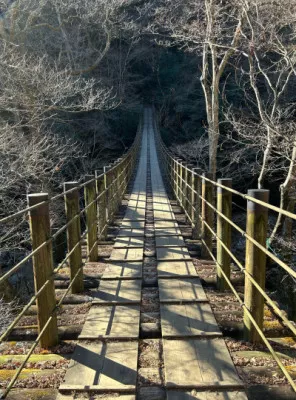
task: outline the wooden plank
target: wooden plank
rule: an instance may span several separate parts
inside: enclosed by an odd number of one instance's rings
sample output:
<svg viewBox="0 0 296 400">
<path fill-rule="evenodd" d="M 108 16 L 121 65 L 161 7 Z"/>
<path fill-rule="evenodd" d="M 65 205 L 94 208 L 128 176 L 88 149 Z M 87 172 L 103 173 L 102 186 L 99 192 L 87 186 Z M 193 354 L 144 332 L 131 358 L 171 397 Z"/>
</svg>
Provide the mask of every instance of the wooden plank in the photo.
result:
<svg viewBox="0 0 296 400">
<path fill-rule="evenodd" d="M 162 236 L 180 236 L 181 234 L 181 230 L 178 228 L 163 228 L 159 229 L 156 229 L 154 233 L 155 233 L 155 237 Z"/>
<path fill-rule="evenodd" d="M 119 262 L 109 263 L 106 268 L 101 279 L 136 279 L 141 279 L 142 277 L 142 270 L 143 262 L 141 261 L 137 261 L 135 262 Z"/>
<path fill-rule="evenodd" d="M 119 305 L 115 305 L 111 306 L 92 306 L 88 314 L 79 339 L 97 339 L 101 338 L 124 339 L 135 339 L 139 337 L 140 310 L 140 306 L 128 305 L 121 306 Z"/>
<path fill-rule="evenodd" d="M 99 303 L 112 304 L 129 304 L 140 303 L 141 299 L 141 280 L 103 280 L 100 284 L 99 288 L 91 291 L 93 298 L 93 304 Z"/>
<path fill-rule="evenodd" d="M 146 211 L 145 209 L 135 208 L 137 209 L 130 208 L 132 209 L 127 209 L 127 210 L 123 219 L 123 221 L 129 220 L 134 221 L 141 220 L 145 220 Z"/>
<path fill-rule="evenodd" d="M 198 278 L 192 279 L 181 278 L 179 279 L 159 279 L 159 294 L 160 302 L 163 303 L 202 302 L 206 302 L 208 301 L 200 281 Z"/>
<path fill-rule="evenodd" d="M 110 258 L 111 262 L 112 260 L 119 261 L 142 261 L 143 259 L 143 255 L 144 251 L 143 247 L 139 247 L 141 248 L 115 248 L 112 252 Z"/>
<path fill-rule="evenodd" d="M 68 369 L 66 373 L 64 383 L 60 387 L 60 391 L 83 390 L 87 391 L 91 390 L 106 391 L 128 391 L 135 390 L 137 375 L 138 342 L 117 342 L 79 343 L 76 347 Z"/>
<path fill-rule="evenodd" d="M 137 184 L 137 180 L 135 180 L 134 187 L 133 186 L 133 191 L 130 195 L 129 200 L 134 200 L 132 199 L 139 201 L 146 201 L 146 181 L 144 185 L 143 186 L 142 183 L 144 182 L 141 182 L 141 187 L 142 186 L 145 188 L 143 189 L 138 189 L 136 188 Z M 139 166 L 140 168 L 140 165 Z"/>
<path fill-rule="evenodd" d="M 131 247 L 129 248 L 136 247 L 143 247 L 144 245 L 144 237 L 117 237 L 116 242 L 115 240 L 114 248 L 120 248 Z"/>
<path fill-rule="evenodd" d="M 185 246 L 185 244 L 184 240 L 182 236 L 176 236 L 178 235 L 174 236 L 157 236 L 155 240 L 156 240 L 156 247 L 171 247 L 169 246 L 175 247 L 173 246 L 180 247 Z"/>
<path fill-rule="evenodd" d="M 146 207 L 146 198 L 145 201 L 137 199 L 130 199 L 128 203 L 128 208 L 130 209 L 134 209 L 138 208 L 145 209 Z"/>
<path fill-rule="evenodd" d="M 159 278 L 163 278 L 172 279 L 185 277 L 186 278 L 197 278 L 197 274 L 194 266 L 192 262 L 193 261 L 171 261 L 169 262 L 161 261 L 157 263 L 157 270 L 158 276 Z"/>
<path fill-rule="evenodd" d="M 161 304 L 161 321 L 162 337 L 165 338 L 191 337 L 214 336 L 221 336 L 222 334 L 217 324 L 216 320 L 209 304 L 201 303 L 190 304 Z"/>
<path fill-rule="evenodd" d="M 117 237 L 144 237 L 145 231 L 144 233 L 144 229 L 139 229 L 128 227 L 130 228 L 120 228 L 119 232 L 118 233 Z"/>
<path fill-rule="evenodd" d="M 126 228 L 131 229 L 144 229 L 145 227 L 145 221 L 137 221 L 123 220 L 121 226 L 121 228 L 126 229 Z"/>
<path fill-rule="evenodd" d="M 165 248 L 156 248 L 157 256 L 157 260 L 161 260 L 168 261 L 170 260 L 174 261 L 181 260 L 186 260 L 186 259 L 190 260 L 191 258 L 188 251 L 186 247 L 167 247 Z"/>
<path fill-rule="evenodd" d="M 202 391 L 190 391 L 190 392 L 171 390 L 167 392 L 167 400 L 248 400 L 248 398 L 245 393 L 246 392 L 240 391 L 228 391 L 216 392 L 206 391 L 208 392 Z"/>
<path fill-rule="evenodd" d="M 156 220 L 154 223 L 155 229 L 173 228 L 178 228 L 178 223 L 175 221 L 166 221 Z"/>
<path fill-rule="evenodd" d="M 162 220 L 169 221 L 174 220 L 175 222 L 175 217 L 173 212 L 170 210 L 155 210 L 154 208 L 153 213 L 153 215 L 155 220 Z"/>
<path fill-rule="evenodd" d="M 163 340 L 164 350 L 165 371 L 166 381 L 166 388 L 195 388 L 200 389 L 243 388 L 243 384 L 238 376 L 225 343 L 223 339 L 190 339 L 188 340 Z"/>
</svg>

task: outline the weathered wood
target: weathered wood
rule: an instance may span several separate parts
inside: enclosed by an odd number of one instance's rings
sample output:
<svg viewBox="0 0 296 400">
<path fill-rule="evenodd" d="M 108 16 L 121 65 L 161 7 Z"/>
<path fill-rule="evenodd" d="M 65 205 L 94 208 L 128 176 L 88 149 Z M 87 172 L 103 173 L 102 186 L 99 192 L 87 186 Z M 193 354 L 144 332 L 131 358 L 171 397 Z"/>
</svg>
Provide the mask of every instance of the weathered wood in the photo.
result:
<svg viewBox="0 0 296 400">
<path fill-rule="evenodd" d="M 132 248 L 114 248 L 110 257 L 110 260 L 121 261 L 142 261 L 143 259 L 143 255 L 144 251 L 143 247 L 137 248 Z"/>
<path fill-rule="evenodd" d="M 135 391 L 137 372 L 138 342 L 125 342 L 93 343 L 80 343 L 77 345 L 65 377 L 65 383 L 60 386 L 60 391 L 71 391 L 75 390 L 84 391 L 116 391 L 120 392 L 129 391 Z"/>
<path fill-rule="evenodd" d="M 164 228 L 158 229 L 154 231 L 155 237 L 162 236 L 178 236 L 182 235 L 181 230 L 177 227 L 173 228 Z"/>
<path fill-rule="evenodd" d="M 161 304 L 161 319 L 162 337 L 165 338 L 201 337 L 214 337 L 221 336 L 222 334 L 218 326 L 209 304 L 204 303 L 196 303 L 192 304 Z"/>
<path fill-rule="evenodd" d="M 120 228 L 119 232 L 118 233 L 117 238 L 126 237 L 144 237 L 145 234 L 144 229 L 138 229 L 130 227 L 128 228 Z"/>
<path fill-rule="evenodd" d="M 80 335 L 78 339 L 100 339 L 104 338 L 115 339 L 137 339 L 139 336 L 139 332 L 140 310 L 139 306 L 129 305 L 116 305 L 112 306 L 95 306 L 91 307 Z"/>
<path fill-rule="evenodd" d="M 93 299 L 93 303 L 118 304 L 139 304 L 141 300 L 141 281 L 137 280 L 127 280 L 109 281 L 105 280 L 101 282 L 101 283 L 99 288 L 92 291 Z"/>
<path fill-rule="evenodd" d="M 175 261 L 168 262 L 162 261 L 157 263 L 157 269 L 158 277 L 161 278 L 171 279 L 180 278 L 197 278 L 197 274 L 194 266 L 192 262 L 190 261 L 179 261 L 173 262 Z"/>
<path fill-rule="evenodd" d="M 52 319 L 42 336 L 40 342 L 41 346 L 45 348 L 56 345 L 58 341 L 57 319 L 55 311 L 56 305 L 56 301 L 53 277 L 53 264 L 52 243 L 50 239 L 51 235 L 49 211 L 48 194 L 42 193 L 28 195 L 28 207 L 33 206 L 42 202 L 46 203 L 30 211 L 30 227 L 32 247 L 33 251 L 46 242 L 49 242 L 39 250 L 33 257 L 34 283 L 36 294 L 48 280 L 49 282 L 37 299 L 38 328 L 40 333 L 44 329 L 50 317 Z"/>
<path fill-rule="evenodd" d="M 192 203 L 191 216 L 193 222 L 192 231 L 192 238 L 196 240 L 200 237 L 201 233 L 201 222 L 200 218 L 201 212 L 201 201 L 200 197 L 201 193 L 201 179 L 199 175 L 201 175 L 203 171 L 199 168 L 193 168 L 192 171 L 191 185 L 192 185 L 191 199 Z"/>
<path fill-rule="evenodd" d="M 140 247 L 144 247 L 144 234 L 143 237 L 137 236 L 139 237 L 117 237 L 116 241 L 115 242 L 114 248 L 125 248 Z"/>
<path fill-rule="evenodd" d="M 170 390 L 167 394 L 167 400 L 227 400 L 247 400 L 248 398 L 244 391 L 224 391 L 220 392 L 204 391 L 190 391 L 186 392 L 184 391 L 180 391 Z"/>
<path fill-rule="evenodd" d="M 217 210 L 230 220 L 232 219 L 232 193 L 229 191 L 218 186 L 217 191 Z M 217 236 L 228 249 L 231 250 L 231 225 L 221 216 L 217 213 Z M 219 240 L 217 240 L 217 262 L 230 281 L 231 267 L 230 269 L 231 258 L 229 254 L 223 246 Z M 220 269 L 221 268 L 217 268 L 217 287 L 219 291 L 223 291 L 228 288 L 228 285 Z M 218 182 L 220 184 L 227 187 L 232 188 L 232 179 L 219 179 Z"/>
<path fill-rule="evenodd" d="M 76 217 L 80 214 L 79 197 L 79 191 L 77 188 L 78 182 L 65 182 L 64 185 L 64 190 L 65 192 L 72 189 L 76 189 L 69 193 L 65 194 L 65 203 L 66 217 L 67 223 L 73 222 L 67 227 L 67 239 L 68 253 L 72 252 L 71 253 L 69 258 L 70 274 L 71 282 L 77 273 L 78 275 L 75 280 L 72 286 L 71 291 L 73 294 L 81 292 L 84 290 L 83 279 L 83 270 L 78 273 L 78 270 L 82 267 L 82 253 L 80 239 L 81 241 L 81 230 L 80 217 Z"/>
<path fill-rule="evenodd" d="M 267 208 L 249 200 L 247 207 L 247 224 L 246 231 L 248 235 L 254 239 L 261 245 L 265 247 L 266 245 L 268 218 L 268 210 Z M 259 284 L 261 288 L 265 289 L 266 267 L 266 254 L 250 241 L 247 238 L 246 243 L 246 257 L 245 266 L 246 270 L 255 280 Z M 261 330 L 263 326 L 264 310 L 264 298 L 246 275 L 245 282 L 245 304 Z M 259 333 L 254 326 L 247 313 L 245 312 L 244 317 L 245 339 L 254 343 L 259 342 L 262 340 Z M 269 197 L 269 190 L 249 190 L 248 195 L 262 201 L 268 203 Z"/>
<path fill-rule="evenodd" d="M 184 170 L 185 168 L 184 175 L 184 209 L 189 216 L 190 216 L 191 210 L 189 203 L 191 202 L 191 198 L 190 187 L 189 185 L 191 180 L 191 171 L 189 170 L 190 166 L 190 164 L 185 164 Z"/>
<path fill-rule="evenodd" d="M 157 220 L 154 222 L 154 226 L 156 230 L 161 229 L 165 229 L 170 228 L 177 229 L 179 227 L 177 222 L 175 221 L 165 221 Z"/>
<path fill-rule="evenodd" d="M 125 279 L 141 279 L 142 277 L 142 269 L 143 263 L 142 261 L 130 262 L 117 262 L 109 263 L 106 268 L 102 277 L 103 281 L 105 279 L 109 280 L 112 279 L 118 279 L 116 280 Z"/>
<path fill-rule="evenodd" d="M 164 348 L 165 373 L 166 381 L 166 387 L 169 389 L 175 388 L 210 389 L 232 388 L 234 389 L 243 388 L 243 382 L 239 379 L 227 348 L 222 339 L 190 339 L 188 340 L 163 340 Z"/>
<path fill-rule="evenodd" d="M 111 192 L 110 183 L 111 185 L 110 173 L 108 173 L 111 167 L 110 165 L 103 167 L 104 173 L 104 182 L 105 202 L 105 217 L 106 221 L 111 222 L 111 204 L 110 200 L 111 196 Z"/>
<path fill-rule="evenodd" d="M 192 279 L 181 278 L 179 279 L 159 279 L 159 297 L 161 303 L 174 303 L 197 302 L 208 302 L 200 281 L 198 278 Z"/>
<path fill-rule="evenodd" d="M 156 249 L 157 253 L 157 258 L 160 262 L 161 260 L 165 261 L 176 261 L 181 260 L 179 261 L 186 260 L 190 260 L 191 258 L 186 247 L 165 247 L 163 248 L 158 248 Z"/>
<path fill-rule="evenodd" d="M 207 226 L 208 225 L 212 230 L 214 227 L 214 211 L 207 203 L 213 205 L 214 198 L 213 185 L 208 181 L 204 178 L 212 179 L 214 174 L 209 173 L 205 174 L 203 179 L 202 180 L 202 196 L 204 200 L 202 200 L 202 222 L 201 227 L 202 247 L 201 254 L 202 258 L 210 258 L 209 250 L 212 252 L 213 246 L 213 235 Z"/>
<path fill-rule="evenodd" d="M 137 221 L 123 220 L 120 228 L 123 229 L 132 229 L 130 230 L 139 229 L 144 229 L 145 227 L 145 221 Z"/>
<path fill-rule="evenodd" d="M 105 181 L 104 176 L 105 175 L 101 176 L 102 172 L 100 170 L 96 170 L 98 171 L 95 171 L 96 183 L 97 187 L 96 189 L 97 193 L 101 196 L 98 201 L 97 209 L 98 213 L 98 233 L 100 240 L 104 241 L 107 237 L 107 230 L 105 227 L 107 223 L 106 214 L 106 202 Z"/>
<path fill-rule="evenodd" d="M 95 176 L 91 175 L 86 175 L 86 181 L 92 181 L 85 185 L 84 190 L 85 203 L 86 211 L 85 210 L 86 217 L 87 239 L 87 251 L 88 259 L 91 263 L 97 261 L 98 257 L 98 248 L 97 243 L 98 239 L 97 236 L 98 232 L 97 227 L 97 201 L 96 203 L 97 194 Z"/>
<path fill-rule="evenodd" d="M 182 236 L 176 236 L 157 236 L 155 240 L 156 244 L 156 247 L 180 247 L 185 246 L 185 243 Z"/>
</svg>

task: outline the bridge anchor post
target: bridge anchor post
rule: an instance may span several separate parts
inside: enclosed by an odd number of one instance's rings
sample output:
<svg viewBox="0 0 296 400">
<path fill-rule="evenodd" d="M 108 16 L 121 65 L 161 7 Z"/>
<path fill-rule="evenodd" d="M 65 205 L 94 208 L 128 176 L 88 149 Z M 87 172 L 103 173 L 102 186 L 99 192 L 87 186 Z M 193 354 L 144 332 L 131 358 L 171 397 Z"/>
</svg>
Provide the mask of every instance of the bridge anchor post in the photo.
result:
<svg viewBox="0 0 296 400">
<path fill-rule="evenodd" d="M 193 226 L 194 224 L 192 231 L 192 239 L 195 240 L 199 239 L 201 234 L 201 222 L 200 218 L 201 212 L 201 201 L 200 197 L 201 193 L 201 186 L 202 182 L 200 176 L 198 176 L 202 174 L 202 170 L 199 168 L 193 168 L 192 179 L 192 180 L 191 184 L 193 189 L 192 192 L 192 202 L 194 206 L 194 209 L 192 209 L 192 214 Z"/>
<path fill-rule="evenodd" d="M 223 246 L 222 243 L 231 251 L 231 226 L 219 213 L 219 212 L 230 220 L 231 220 L 232 216 L 232 193 L 226 189 L 222 188 L 218 186 L 217 189 L 217 237 L 221 240 L 217 240 L 217 264 L 221 267 L 223 271 L 226 275 L 228 279 L 230 279 L 231 271 L 230 265 L 231 261 L 230 255 L 227 251 Z M 217 286 L 218 290 L 223 291 L 228 287 L 227 283 L 219 267 L 217 269 Z M 227 187 L 232 188 L 232 179 L 219 179 L 217 183 Z"/>
<path fill-rule="evenodd" d="M 42 348 L 46 348 L 54 346 L 58 343 L 58 335 L 57 318 L 55 310 L 56 306 L 56 300 L 53 276 L 53 260 L 52 243 L 50 240 L 51 234 L 49 210 L 49 197 L 47 193 L 28 194 L 28 206 L 30 207 L 45 202 L 45 203 L 30 211 L 29 217 L 32 248 L 33 251 L 48 241 L 49 242 L 33 255 L 34 284 L 36 293 L 49 281 L 47 285 L 39 295 L 36 301 L 37 305 L 38 328 L 39 333 L 44 329 L 50 318 L 51 319 L 40 340 L 40 344 Z"/>
<path fill-rule="evenodd" d="M 99 240 L 101 241 L 105 241 L 107 237 L 107 230 L 106 223 L 107 225 L 106 212 L 106 191 L 104 194 L 105 186 L 105 179 L 102 170 L 96 170 L 95 172 L 97 191 L 98 195 L 102 195 L 101 196 L 98 200 L 97 208 L 98 216 L 98 230 Z"/>
<path fill-rule="evenodd" d="M 203 175 L 202 184 L 202 214 L 201 235 L 202 241 L 201 256 L 204 258 L 209 258 L 213 248 L 213 235 L 209 228 L 210 227 L 213 231 L 214 225 L 214 210 L 209 206 L 213 205 L 214 197 L 214 193 L 212 183 L 203 178 L 213 179 L 213 173 L 207 173 Z"/>
<path fill-rule="evenodd" d="M 81 238 L 80 208 L 79 203 L 79 197 L 78 182 L 65 182 L 64 185 L 64 191 L 66 192 L 72 189 L 74 190 L 69 193 L 66 193 L 64 197 L 65 203 L 66 219 L 69 224 L 67 228 L 67 239 L 68 253 L 72 252 L 69 257 L 70 275 L 71 282 L 75 277 L 75 282 L 73 284 L 71 290 L 72 294 L 78 293 L 84 290 L 82 263 Z M 80 272 L 77 271 L 81 268 Z"/>
<path fill-rule="evenodd" d="M 264 206 L 248 200 L 247 207 L 247 221 L 246 234 L 258 242 L 261 246 L 265 247 L 266 243 L 268 222 L 268 209 Z M 266 269 L 266 254 L 247 238 L 246 243 L 246 251 L 245 264 L 246 272 L 252 276 L 255 281 L 259 284 L 262 289 L 265 289 Z M 251 281 L 246 274 L 245 279 L 245 306 L 250 312 L 256 323 L 261 330 L 263 328 L 264 310 L 264 298 Z M 245 310 L 244 315 L 244 335 L 245 339 L 253 343 L 261 342 L 261 338 Z M 258 190 L 249 190 L 248 195 L 258 200 L 268 203 L 269 199 L 269 190 L 256 189 Z"/>
<path fill-rule="evenodd" d="M 86 214 L 86 224 L 88 232 L 87 233 L 87 250 L 88 260 L 91 262 L 96 262 L 98 259 L 98 248 L 97 243 L 98 245 L 97 230 L 97 206 L 96 202 L 97 194 L 95 176 L 93 175 L 86 175 L 85 179 L 90 182 L 85 185 L 84 189 L 85 205 L 87 208 L 85 212 Z"/>
</svg>

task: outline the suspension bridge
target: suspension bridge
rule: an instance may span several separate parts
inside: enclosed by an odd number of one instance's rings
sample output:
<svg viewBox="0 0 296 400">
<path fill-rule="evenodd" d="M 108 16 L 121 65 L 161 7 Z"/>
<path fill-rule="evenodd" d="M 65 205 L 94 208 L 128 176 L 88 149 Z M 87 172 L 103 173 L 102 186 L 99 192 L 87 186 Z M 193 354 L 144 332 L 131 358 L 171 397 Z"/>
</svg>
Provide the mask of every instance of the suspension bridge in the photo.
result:
<svg viewBox="0 0 296 400">
<path fill-rule="evenodd" d="M 295 279 L 295 270 L 266 248 L 268 210 L 281 213 L 294 220 L 296 215 L 268 204 L 268 190 L 251 190 L 247 195 L 233 189 L 231 179 L 214 180 L 211 176 L 173 156 L 163 143 L 158 130 L 154 109 L 145 108 L 134 143 L 129 151 L 114 163 L 86 178 L 84 182 L 66 182 L 62 193 L 51 198 L 45 193 L 28 195 L 28 207 L 0 221 L 4 224 L 29 214 L 32 249 L 28 256 L 0 276 L 0 285 L 4 284 L 32 259 L 33 265 L 35 293 L 18 313 L 0 338 L 0 369 L 10 361 L 19 360 L 11 373 L 0 374 L 1 398 L 40 398 L 64 400 L 85 398 L 124 399 L 169 399 L 244 400 L 252 397 L 234 362 L 210 303 L 184 236 L 184 226 L 190 233 L 188 237 L 199 249 L 199 260 L 207 266 L 215 266 L 217 278 L 216 287 L 220 293 L 231 293 L 242 311 L 244 340 L 254 344 L 264 344 L 285 380 L 287 390 L 282 397 L 268 398 L 296 398 L 295 371 L 274 347 L 275 339 L 268 337 L 264 325 L 265 308 L 269 309 L 280 323 L 285 336 L 295 337 L 296 326 L 265 289 L 266 257 L 270 258 Z M 63 357 L 49 351 L 73 340 L 73 350 L 66 356 L 67 363 L 57 389 L 44 393 L 21 384 L 30 373 L 28 366 L 36 365 L 35 359 L 53 360 L 57 365 Z M 66 303 L 77 311 L 86 303 L 85 319 L 78 330 L 64 329 L 59 324 L 59 313 Z M 239 227 L 232 219 L 232 195 L 239 196 L 247 201 L 246 230 Z M 104 269 L 98 251 L 99 244 L 108 243 L 108 230 L 119 214 L 120 220 L 110 255 L 104 259 Z M 65 204 L 65 224 L 53 233 L 50 224 L 50 209 L 62 200 Z M 235 230 L 246 239 L 246 255 L 244 264 L 232 251 L 232 234 Z M 67 234 L 67 249 L 57 266 L 53 261 L 53 244 L 62 234 Z M 7 351 L 8 344 L 20 337 L 27 344 L 21 356 Z M 145 355 L 144 342 L 156 363 L 147 368 L 146 385 L 141 378 Z M 244 284 L 243 290 L 239 290 L 233 280 L 233 270 L 242 273 Z M 19 323 L 29 315 L 36 315 L 37 325 L 29 327 Z M 182 227 L 176 208 L 177 203 L 186 217 L 186 224 Z M 150 348 L 149 339 L 157 340 L 157 349 Z"/>
</svg>

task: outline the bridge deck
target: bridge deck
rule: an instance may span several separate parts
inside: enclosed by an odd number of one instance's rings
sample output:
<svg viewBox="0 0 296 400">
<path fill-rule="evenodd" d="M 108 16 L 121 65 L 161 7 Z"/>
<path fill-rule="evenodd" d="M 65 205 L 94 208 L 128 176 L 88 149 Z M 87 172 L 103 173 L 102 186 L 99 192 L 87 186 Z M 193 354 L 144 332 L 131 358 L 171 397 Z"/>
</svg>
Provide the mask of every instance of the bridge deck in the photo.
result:
<svg viewBox="0 0 296 400">
<path fill-rule="evenodd" d="M 194 398 L 211 400 L 232 399 L 246 400 L 246 395 L 239 389 L 243 388 L 205 294 L 180 231 L 163 183 L 156 150 L 151 112 L 146 109 L 145 114 L 141 151 L 137 173 L 127 209 L 107 267 L 98 288 L 92 290 L 93 302 L 65 377 L 65 383 L 60 387 L 61 391 L 68 393 L 74 390 L 106 392 L 115 391 L 120 394 L 120 398 L 135 399 L 137 386 L 138 341 L 140 336 L 140 308 L 142 285 L 142 272 L 144 256 L 144 248 L 148 166 L 150 163 L 154 227 L 149 229 L 149 234 L 155 236 L 161 321 L 161 330 L 164 354 L 165 384 L 168 400 Z M 193 398 L 190 394 L 190 389 L 196 389 L 201 392 Z M 228 389 L 240 392 L 227 392 Z"/>
</svg>

